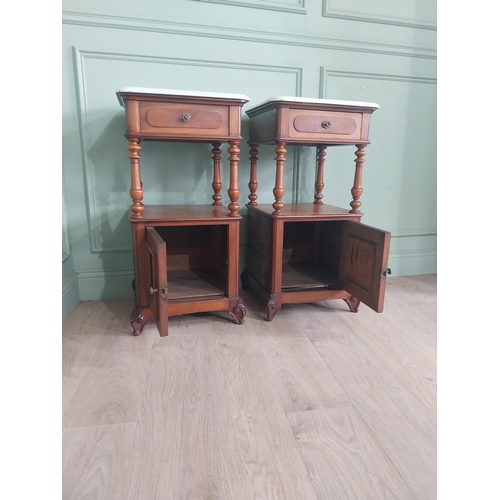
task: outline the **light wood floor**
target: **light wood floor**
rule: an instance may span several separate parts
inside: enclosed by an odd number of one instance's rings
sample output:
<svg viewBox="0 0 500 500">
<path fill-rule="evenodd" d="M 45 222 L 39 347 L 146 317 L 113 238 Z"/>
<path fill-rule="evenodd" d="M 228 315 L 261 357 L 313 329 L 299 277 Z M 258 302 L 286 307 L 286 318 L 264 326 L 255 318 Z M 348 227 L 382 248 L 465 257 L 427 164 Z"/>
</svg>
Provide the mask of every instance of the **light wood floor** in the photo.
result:
<svg viewBox="0 0 500 500">
<path fill-rule="evenodd" d="M 129 319 L 133 300 L 81 302 L 63 327 L 63 443 L 62 448 L 63 500 L 214 500 L 264 500 L 411 499 L 430 500 L 436 498 L 436 275 L 388 278 L 385 311 L 380 315 L 361 305 L 358 314 L 349 312 L 343 300 L 284 306 L 271 323 L 265 321 L 264 303 L 247 292 L 241 292 L 248 309 L 243 326 L 235 325 L 223 314 L 204 314 L 170 318 L 170 335 L 161 339 L 154 325 L 147 325 L 140 337 L 132 337 Z"/>
</svg>

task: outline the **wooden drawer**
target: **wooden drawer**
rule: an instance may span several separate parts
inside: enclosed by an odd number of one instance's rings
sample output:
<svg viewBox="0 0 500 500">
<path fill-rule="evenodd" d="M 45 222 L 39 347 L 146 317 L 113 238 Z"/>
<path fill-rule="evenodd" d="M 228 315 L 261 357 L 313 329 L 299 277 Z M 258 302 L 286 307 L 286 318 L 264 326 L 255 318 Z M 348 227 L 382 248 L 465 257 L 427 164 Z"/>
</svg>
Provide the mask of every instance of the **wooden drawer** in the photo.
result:
<svg viewBox="0 0 500 500">
<path fill-rule="evenodd" d="M 245 111 L 250 118 L 250 144 L 275 144 L 282 142 L 289 144 L 316 146 L 314 145 L 369 144 L 368 138 L 371 114 L 380 107 L 375 103 L 281 96 L 273 98 Z"/>
<path fill-rule="evenodd" d="M 289 138 L 306 139 L 321 142 L 330 142 L 336 140 L 357 140 L 361 139 L 361 134 L 363 117 L 363 113 L 346 112 L 324 111 L 290 109 L 288 121 L 289 126 L 288 131 Z"/>
<path fill-rule="evenodd" d="M 244 103 L 248 102 L 248 97 L 242 94 L 227 94 L 207 92 L 199 92 L 165 89 L 125 87 L 116 92 L 120 104 L 125 108 L 126 124 L 126 137 L 150 140 L 185 141 L 192 142 L 212 142 L 241 141 L 241 110 Z"/>
<path fill-rule="evenodd" d="M 157 135 L 166 138 L 171 137 L 176 139 L 196 137 L 215 138 L 229 135 L 230 106 L 226 105 L 175 103 L 150 102 L 142 101 L 139 108 L 140 132 L 149 136 Z"/>
</svg>

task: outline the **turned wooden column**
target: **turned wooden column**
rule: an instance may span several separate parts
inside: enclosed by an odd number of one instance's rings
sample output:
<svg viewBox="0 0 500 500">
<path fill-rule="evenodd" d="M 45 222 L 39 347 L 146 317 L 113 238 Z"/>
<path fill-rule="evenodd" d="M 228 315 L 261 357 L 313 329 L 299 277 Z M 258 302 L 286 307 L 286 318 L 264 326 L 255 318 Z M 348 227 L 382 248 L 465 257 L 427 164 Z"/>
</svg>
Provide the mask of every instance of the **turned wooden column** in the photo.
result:
<svg viewBox="0 0 500 500">
<path fill-rule="evenodd" d="M 133 202 L 131 206 L 132 218 L 141 218 L 143 217 L 142 213 L 144 209 L 144 206 L 142 202 L 143 197 L 143 193 L 140 170 L 140 161 L 141 157 L 139 153 L 141 149 L 140 143 L 140 139 L 136 138 L 129 138 L 128 150 L 130 151 L 129 160 L 130 158 L 131 178 L 131 188 L 129 192 Z"/>
<path fill-rule="evenodd" d="M 257 178 L 258 144 L 250 144 L 250 181 L 248 185 L 250 192 L 248 196 L 250 206 L 257 206 L 257 197 L 256 192 L 258 187 Z"/>
<path fill-rule="evenodd" d="M 238 203 L 237 204 L 240 193 L 238 186 L 238 163 L 240 159 L 238 156 L 240 152 L 239 146 L 240 141 L 229 141 L 230 146 L 228 149 L 229 154 L 230 172 L 230 186 L 228 190 L 228 194 L 230 201 L 228 207 L 231 212 L 227 215 L 232 217 L 238 216 L 238 211 L 240 207 Z"/>
<path fill-rule="evenodd" d="M 212 205 L 221 206 L 221 201 L 222 197 L 220 194 L 222 187 L 220 172 L 221 152 L 220 148 L 221 144 L 220 142 L 214 142 L 212 151 L 213 155 L 213 181 L 212 186 L 214 193 L 212 197 L 213 201 Z"/>
<path fill-rule="evenodd" d="M 276 155 L 277 155 L 275 159 L 276 163 L 276 173 L 275 186 L 273 192 L 275 199 L 273 206 L 274 210 L 273 215 L 280 214 L 282 213 L 282 209 L 284 205 L 282 201 L 285 192 L 284 185 L 284 163 L 286 159 L 285 155 L 287 151 L 285 148 L 286 142 L 279 142 L 275 150 Z"/>
<path fill-rule="evenodd" d="M 324 168 L 326 152 L 326 146 L 318 146 L 317 151 L 317 175 L 316 179 L 315 188 L 316 192 L 314 196 L 315 199 L 314 204 L 322 204 L 323 195 L 322 191 L 324 187 Z"/>
<path fill-rule="evenodd" d="M 355 175 L 353 187 L 351 190 L 351 192 L 353 199 L 350 203 L 351 208 L 350 213 L 360 213 L 359 207 L 361 206 L 361 202 L 359 200 L 361 196 L 363 191 L 362 186 L 362 171 L 364 160 L 364 156 L 367 154 L 364 150 L 364 145 L 357 145 L 357 150 L 355 153 L 356 157 L 355 164 L 356 164 L 355 171 Z"/>
</svg>

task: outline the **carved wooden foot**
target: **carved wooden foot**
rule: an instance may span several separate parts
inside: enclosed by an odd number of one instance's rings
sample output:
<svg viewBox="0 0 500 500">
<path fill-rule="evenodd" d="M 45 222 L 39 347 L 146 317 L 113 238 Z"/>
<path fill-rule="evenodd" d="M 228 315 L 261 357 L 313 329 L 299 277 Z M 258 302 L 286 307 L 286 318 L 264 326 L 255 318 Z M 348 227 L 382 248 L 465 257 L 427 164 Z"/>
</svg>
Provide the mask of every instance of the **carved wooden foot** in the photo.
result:
<svg viewBox="0 0 500 500">
<path fill-rule="evenodd" d="M 273 320 L 275 315 L 281 308 L 281 296 L 271 295 L 270 294 L 269 299 L 267 305 L 267 314 L 266 321 L 270 321 L 269 322 Z"/>
<path fill-rule="evenodd" d="M 360 302 L 361 301 L 353 296 L 352 296 L 348 299 L 344 299 L 344 300 L 348 306 L 351 312 L 358 312 L 358 309 Z"/>
<path fill-rule="evenodd" d="M 151 309 L 147 307 L 140 307 L 136 306 L 133 310 L 130 317 L 130 321 L 133 329 L 133 335 L 137 336 L 141 334 L 144 327 L 148 322 L 154 319 Z"/>
<path fill-rule="evenodd" d="M 243 302 L 241 298 L 238 298 L 238 302 L 236 305 L 232 310 L 233 311 L 228 311 L 229 314 L 237 324 L 241 325 L 244 321 L 244 319 L 243 319 L 246 314 L 246 307 Z"/>
</svg>

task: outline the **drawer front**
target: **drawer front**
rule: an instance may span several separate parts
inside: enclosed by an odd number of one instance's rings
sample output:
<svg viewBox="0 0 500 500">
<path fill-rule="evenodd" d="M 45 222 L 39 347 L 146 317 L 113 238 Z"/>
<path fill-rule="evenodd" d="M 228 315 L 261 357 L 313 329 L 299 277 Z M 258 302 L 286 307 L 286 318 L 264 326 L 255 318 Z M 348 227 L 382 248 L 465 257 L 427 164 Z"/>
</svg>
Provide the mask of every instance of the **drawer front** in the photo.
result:
<svg viewBox="0 0 500 500">
<path fill-rule="evenodd" d="M 363 114 L 351 112 L 335 112 L 307 110 L 297 110 L 291 109 L 289 115 L 289 134 L 290 138 L 307 139 L 318 141 L 325 140 L 325 142 L 339 140 L 359 140 L 361 137 Z"/>
<path fill-rule="evenodd" d="M 180 138 L 203 137 L 216 137 L 229 135 L 229 112 L 230 106 L 204 105 L 198 104 L 165 103 L 141 102 L 140 109 L 140 128 L 142 133 L 164 137 Z"/>
</svg>

